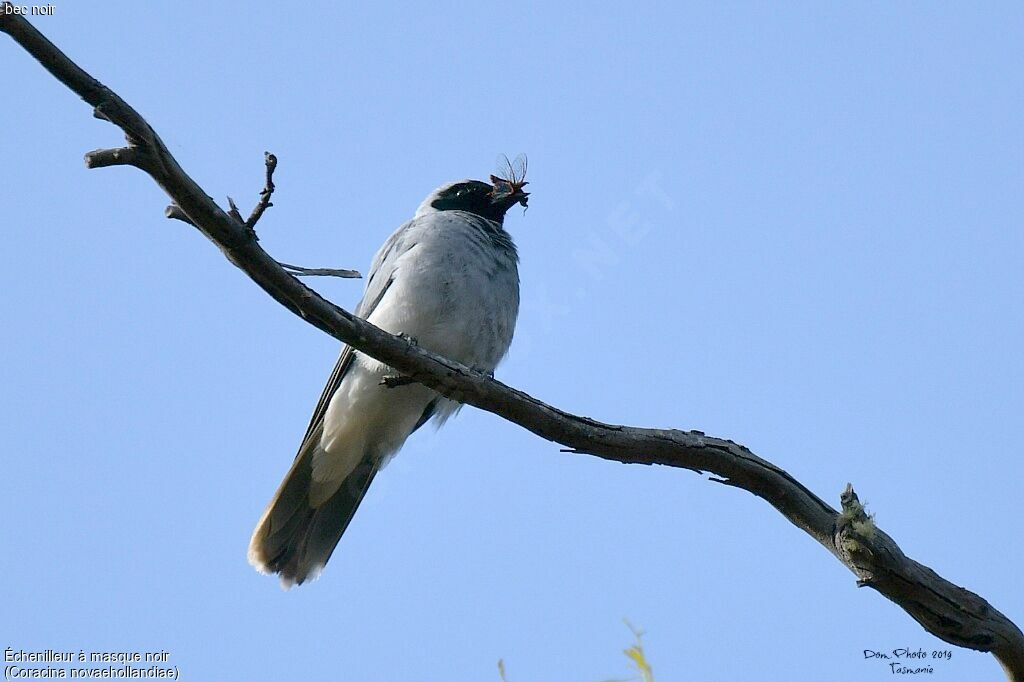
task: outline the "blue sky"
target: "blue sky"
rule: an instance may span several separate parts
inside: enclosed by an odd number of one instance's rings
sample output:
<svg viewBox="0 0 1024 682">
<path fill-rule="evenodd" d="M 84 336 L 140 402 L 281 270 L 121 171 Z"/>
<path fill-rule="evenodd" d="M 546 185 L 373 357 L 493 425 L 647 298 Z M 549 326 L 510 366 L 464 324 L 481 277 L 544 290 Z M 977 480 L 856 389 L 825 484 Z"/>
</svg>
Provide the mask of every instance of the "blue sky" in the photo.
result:
<svg viewBox="0 0 1024 682">
<path fill-rule="evenodd" d="M 250 206 L 261 186 L 263 150 L 279 155 L 278 192 L 259 229 L 263 246 L 286 263 L 366 269 L 377 246 L 442 181 L 491 173 L 498 153 L 530 155 L 531 207 L 506 220 L 520 247 L 523 304 L 515 343 L 497 377 L 562 408 L 616 423 L 697 429 L 736 440 L 783 467 L 834 505 L 848 480 L 907 554 L 984 597 L 1020 624 L 1024 619 L 1019 518 L 1024 367 L 1024 207 L 1024 76 L 1020 66 L 1024 8 L 1018 3 L 595 4 L 582 9 L 527 3 L 483 5 L 299 4 L 62 2 L 36 26 L 144 114 L 206 192 Z M 377 480 L 320 581 L 285 593 L 245 563 L 249 533 L 289 463 L 338 350 L 336 343 L 276 305 L 191 228 L 162 218 L 166 198 L 144 174 L 125 168 L 85 171 L 83 152 L 120 143 L 120 136 L 4 37 L 0 204 L 6 259 L 0 274 L 3 464 L 0 492 L 6 555 L 0 645 L 28 649 L 167 650 L 186 680 L 497 680 L 496 660 L 504 658 L 510 682 L 597 681 L 630 676 L 624 616 L 641 628 L 657 680 L 879 680 L 893 677 L 885 663 L 864 660 L 863 649 L 950 649 L 850 573 L 761 500 L 683 471 L 622 465 L 567 453 L 492 415 L 467 408 L 440 432 L 419 432 Z M 954 648 L 952 660 L 935 664 L 937 680 L 998 679 L 998 665 L 987 655 Z M 314 281 L 324 295 L 350 308 L 360 297 L 361 282 Z"/>
</svg>

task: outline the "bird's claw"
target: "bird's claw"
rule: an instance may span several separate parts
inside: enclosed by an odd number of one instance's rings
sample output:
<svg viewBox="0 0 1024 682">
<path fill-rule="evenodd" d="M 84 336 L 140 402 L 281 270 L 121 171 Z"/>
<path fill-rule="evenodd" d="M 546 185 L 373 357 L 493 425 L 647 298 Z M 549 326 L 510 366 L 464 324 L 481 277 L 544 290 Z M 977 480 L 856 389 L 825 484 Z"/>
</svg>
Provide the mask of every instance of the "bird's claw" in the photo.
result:
<svg viewBox="0 0 1024 682">
<path fill-rule="evenodd" d="M 384 375 L 379 383 L 379 384 L 388 388 L 395 388 L 416 383 L 416 381 L 409 376 L 399 375 Z"/>
</svg>

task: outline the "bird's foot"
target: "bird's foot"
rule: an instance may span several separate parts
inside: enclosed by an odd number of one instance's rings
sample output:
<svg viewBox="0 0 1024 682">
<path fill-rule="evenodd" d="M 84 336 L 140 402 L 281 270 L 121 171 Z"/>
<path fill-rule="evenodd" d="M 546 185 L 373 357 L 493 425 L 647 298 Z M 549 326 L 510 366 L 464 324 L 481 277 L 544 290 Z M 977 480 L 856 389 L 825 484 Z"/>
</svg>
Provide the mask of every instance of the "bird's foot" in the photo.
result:
<svg viewBox="0 0 1024 682">
<path fill-rule="evenodd" d="M 385 375 L 378 384 L 390 388 L 394 388 L 417 383 L 412 377 L 401 375 Z"/>
</svg>

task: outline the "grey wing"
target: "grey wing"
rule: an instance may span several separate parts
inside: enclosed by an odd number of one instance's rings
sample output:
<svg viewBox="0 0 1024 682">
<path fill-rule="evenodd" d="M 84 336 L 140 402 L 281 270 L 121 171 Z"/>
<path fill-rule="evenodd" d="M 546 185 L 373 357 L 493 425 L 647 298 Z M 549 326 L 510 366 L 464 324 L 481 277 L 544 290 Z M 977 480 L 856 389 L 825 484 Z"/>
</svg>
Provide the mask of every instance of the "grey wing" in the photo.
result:
<svg viewBox="0 0 1024 682">
<path fill-rule="evenodd" d="M 392 283 L 399 256 L 409 250 L 415 242 L 409 238 L 409 229 L 415 221 L 409 221 L 397 229 L 385 242 L 375 256 L 370 269 L 363 297 L 356 308 L 355 314 L 365 320 L 378 305 Z M 305 450 L 311 437 L 319 439 L 321 432 L 320 428 L 331 398 L 341 383 L 354 358 L 354 352 L 352 347 L 345 345 L 314 410 L 301 443 L 297 457 Z"/>
</svg>

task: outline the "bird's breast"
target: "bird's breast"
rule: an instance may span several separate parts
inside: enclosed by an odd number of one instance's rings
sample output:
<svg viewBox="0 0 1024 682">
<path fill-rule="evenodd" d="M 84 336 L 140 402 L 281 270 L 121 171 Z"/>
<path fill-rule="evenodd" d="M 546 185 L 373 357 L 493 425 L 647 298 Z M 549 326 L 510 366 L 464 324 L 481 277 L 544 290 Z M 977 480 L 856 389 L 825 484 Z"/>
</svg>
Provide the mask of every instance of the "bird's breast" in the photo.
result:
<svg viewBox="0 0 1024 682">
<path fill-rule="evenodd" d="M 519 304 L 519 286 L 515 252 L 493 242 L 491 236 L 469 221 L 452 221 L 419 235 L 413 246 L 400 257 L 387 292 L 369 318 L 370 322 L 390 332 L 410 335 L 424 348 L 480 370 L 491 371 L 506 353 L 512 340 Z"/>
</svg>

